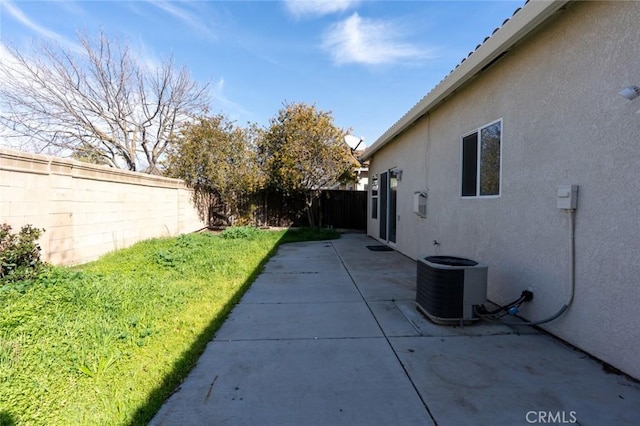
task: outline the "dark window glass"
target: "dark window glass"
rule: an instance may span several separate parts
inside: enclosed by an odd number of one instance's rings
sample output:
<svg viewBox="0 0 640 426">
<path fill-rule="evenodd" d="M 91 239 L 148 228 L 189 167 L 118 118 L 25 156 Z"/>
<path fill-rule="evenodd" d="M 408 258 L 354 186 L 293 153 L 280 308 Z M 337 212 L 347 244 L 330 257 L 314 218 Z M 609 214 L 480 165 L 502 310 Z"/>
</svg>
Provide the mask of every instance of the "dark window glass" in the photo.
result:
<svg viewBox="0 0 640 426">
<path fill-rule="evenodd" d="M 462 196 L 476 196 L 477 178 L 477 133 L 474 133 L 463 138 L 462 143 Z"/>
<path fill-rule="evenodd" d="M 387 202 L 388 180 L 388 172 L 384 172 L 380 174 L 379 185 L 379 201 L 380 205 L 379 230 L 379 238 L 383 240 L 387 240 L 387 210 L 388 206 Z"/>
</svg>

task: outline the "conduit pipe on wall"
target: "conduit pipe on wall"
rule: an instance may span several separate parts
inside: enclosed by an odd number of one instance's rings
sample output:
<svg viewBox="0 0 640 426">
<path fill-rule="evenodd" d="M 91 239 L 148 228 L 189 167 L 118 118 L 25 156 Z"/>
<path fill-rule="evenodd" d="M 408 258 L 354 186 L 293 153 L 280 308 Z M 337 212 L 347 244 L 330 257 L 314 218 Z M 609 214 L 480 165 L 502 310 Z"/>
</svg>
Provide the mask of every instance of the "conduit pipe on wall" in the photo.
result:
<svg viewBox="0 0 640 426">
<path fill-rule="evenodd" d="M 512 322 L 503 322 L 503 324 L 510 325 L 527 325 L 531 326 L 544 324 L 553 321 L 559 317 L 569 308 L 573 301 L 575 290 L 575 209 L 566 209 L 569 215 L 570 233 L 570 268 L 569 273 L 570 289 L 570 293 L 565 303 L 558 312 L 548 318 L 536 321 Z"/>
</svg>

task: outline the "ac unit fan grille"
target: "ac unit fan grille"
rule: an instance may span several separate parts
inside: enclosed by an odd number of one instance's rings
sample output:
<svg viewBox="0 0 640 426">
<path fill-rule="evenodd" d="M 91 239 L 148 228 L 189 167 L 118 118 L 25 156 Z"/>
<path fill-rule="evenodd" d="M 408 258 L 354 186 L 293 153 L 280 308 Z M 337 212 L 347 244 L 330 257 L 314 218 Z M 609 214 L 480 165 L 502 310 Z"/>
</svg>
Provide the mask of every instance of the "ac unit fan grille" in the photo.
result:
<svg viewBox="0 0 640 426">
<path fill-rule="evenodd" d="M 420 262 L 418 266 L 417 281 L 416 302 L 423 310 L 436 317 L 444 319 L 458 319 L 463 317 L 464 270 L 448 270 L 436 269 Z"/>
</svg>

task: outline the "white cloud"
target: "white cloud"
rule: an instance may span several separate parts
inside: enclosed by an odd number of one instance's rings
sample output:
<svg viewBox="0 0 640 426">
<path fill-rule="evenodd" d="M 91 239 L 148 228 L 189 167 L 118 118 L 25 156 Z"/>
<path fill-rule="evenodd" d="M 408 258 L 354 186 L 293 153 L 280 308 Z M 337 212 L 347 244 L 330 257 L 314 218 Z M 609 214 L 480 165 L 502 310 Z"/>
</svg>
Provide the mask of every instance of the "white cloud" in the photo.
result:
<svg viewBox="0 0 640 426">
<path fill-rule="evenodd" d="M 215 93 L 220 94 L 223 92 L 224 88 L 225 82 L 223 77 L 221 77 L 213 86 Z"/>
<path fill-rule="evenodd" d="M 55 3 L 57 7 L 61 8 L 67 13 L 73 14 L 79 16 L 86 16 L 81 2 L 72 1 L 64 0 L 48 0 Z"/>
<path fill-rule="evenodd" d="M 185 23 L 190 28 L 209 38 L 215 38 L 215 35 L 210 26 L 201 20 L 198 15 L 178 6 L 175 2 L 163 1 L 154 1 L 148 0 L 148 3 L 159 8 L 160 9 Z"/>
<path fill-rule="evenodd" d="M 359 0 L 285 0 L 285 5 L 288 11 L 293 15 L 297 17 L 308 16 L 320 16 L 345 11 L 354 7 L 361 2 Z"/>
<path fill-rule="evenodd" d="M 223 77 L 221 77 L 209 86 L 213 102 L 212 109 L 214 112 L 218 110 L 222 111 L 232 120 L 238 120 L 242 117 L 247 117 L 251 115 L 251 112 L 238 103 L 230 99 L 225 93 L 225 81 Z"/>
<path fill-rule="evenodd" d="M 430 57 L 430 52 L 401 40 L 404 31 L 396 25 L 387 21 L 362 18 L 356 12 L 347 19 L 334 24 L 324 33 L 322 47 L 331 54 L 336 64 L 357 63 L 372 65 L 396 63 L 402 61 L 413 61 Z"/>
<path fill-rule="evenodd" d="M 36 23 L 26 16 L 23 11 L 10 1 L 6 0 L 2 2 L 2 6 L 7 13 L 12 17 L 23 25 L 27 27 L 42 37 L 51 39 L 56 41 L 66 48 L 77 52 L 82 50 L 80 45 L 70 41 L 61 35 L 42 26 Z"/>
</svg>

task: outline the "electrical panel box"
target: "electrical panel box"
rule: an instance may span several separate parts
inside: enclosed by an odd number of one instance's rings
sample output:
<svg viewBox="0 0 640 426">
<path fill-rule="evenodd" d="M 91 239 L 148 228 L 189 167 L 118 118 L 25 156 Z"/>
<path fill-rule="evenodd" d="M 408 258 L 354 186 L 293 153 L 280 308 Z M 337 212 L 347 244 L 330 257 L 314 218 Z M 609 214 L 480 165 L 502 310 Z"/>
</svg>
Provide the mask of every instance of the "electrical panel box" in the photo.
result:
<svg viewBox="0 0 640 426">
<path fill-rule="evenodd" d="M 562 185 L 557 187 L 557 209 L 576 209 L 577 205 L 578 185 Z"/>
<path fill-rule="evenodd" d="M 427 192 L 415 192 L 413 199 L 413 210 L 416 215 L 423 218 L 427 216 L 426 208 L 427 206 Z"/>
</svg>

